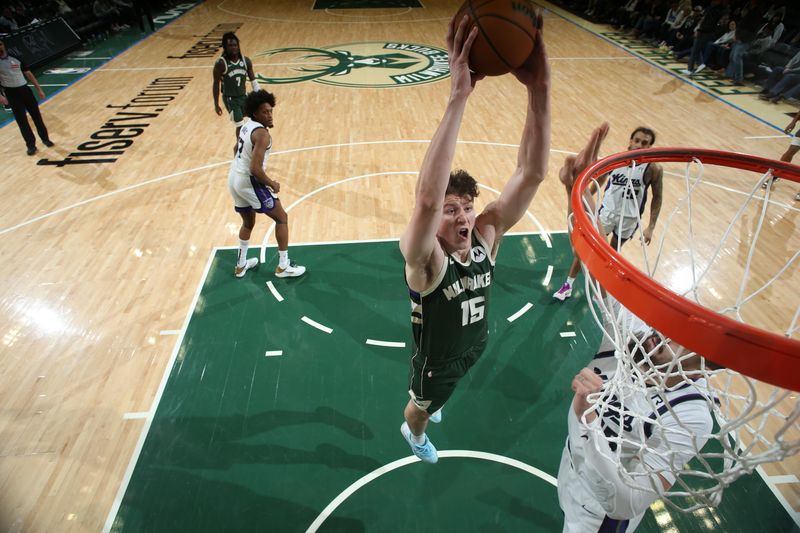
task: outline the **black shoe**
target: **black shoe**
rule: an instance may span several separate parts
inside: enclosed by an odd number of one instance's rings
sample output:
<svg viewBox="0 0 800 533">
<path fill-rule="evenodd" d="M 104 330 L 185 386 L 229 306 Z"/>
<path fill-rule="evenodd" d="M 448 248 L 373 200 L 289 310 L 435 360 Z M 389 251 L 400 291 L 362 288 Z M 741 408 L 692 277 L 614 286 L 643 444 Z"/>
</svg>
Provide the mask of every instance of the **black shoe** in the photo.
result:
<svg viewBox="0 0 800 533">
<path fill-rule="evenodd" d="M 44 140 L 43 143 L 46 147 L 53 147 L 54 145 L 54 144 L 51 140 L 47 139 L 49 140 Z"/>
<path fill-rule="evenodd" d="M 37 148 L 34 146 L 32 147 L 28 147 L 27 150 L 27 155 L 31 156 L 35 154 L 37 152 Z"/>
</svg>

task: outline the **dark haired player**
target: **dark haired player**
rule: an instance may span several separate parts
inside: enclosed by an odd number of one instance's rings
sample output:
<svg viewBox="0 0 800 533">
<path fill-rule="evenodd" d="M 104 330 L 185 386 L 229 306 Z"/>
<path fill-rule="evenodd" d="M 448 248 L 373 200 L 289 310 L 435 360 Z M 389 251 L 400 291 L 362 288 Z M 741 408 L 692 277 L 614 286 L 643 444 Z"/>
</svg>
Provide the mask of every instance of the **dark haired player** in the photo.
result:
<svg viewBox="0 0 800 533">
<path fill-rule="evenodd" d="M 645 243 L 650 244 L 662 205 L 663 169 L 657 162 L 633 165 L 613 171 L 599 178 L 597 186 L 605 188 L 599 214 L 605 236 L 611 233 L 610 245 L 616 249 L 632 237 L 639 226 L 639 220 L 645 208 L 648 189 L 652 189 L 653 197 L 648 225 L 643 229 L 642 233 Z M 634 150 L 652 147 L 656 139 L 656 134 L 651 128 L 638 127 L 631 133 L 628 150 Z M 580 260 L 575 253 L 565 282 L 553 296 L 557 300 L 563 301 L 571 296 L 574 282 L 580 269 Z M 566 187 L 569 200 L 573 181 L 579 173 L 563 169 L 559 177 Z"/>
<path fill-rule="evenodd" d="M 525 213 L 547 171 L 550 138 L 549 69 L 541 30 L 532 56 L 514 74 L 527 88 L 527 115 L 521 140 L 516 169 L 497 200 L 489 204 L 477 217 L 472 203 L 478 192 L 476 181 L 465 171 L 451 172 L 457 137 L 468 98 L 480 76 L 470 73 L 468 66 L 469 51 L 478 30 L 468 31 L 467 16 L 451 20 L 447 38 L 451 77 L 451 93 L 444 115 L 425 155 L 416 187 L 416 200 L 411 219 L 400 241 L 401 251 L 405 260 L 405 277 L 411 299 L 411 319 L 415 347 L 410 362 L 410 400 L 405 408 L 401 431 L 415 455 L 425 462 L 434 464 L 438 459 L 437 452 L 425 433 L 428 421 L 441 419 L 438 412 L 454 391 L 457 382 L 479 358 L 489 340 L 486 317 L 495 260 L 502 237 Z"/>
<path fill-rule="evenodd" d="M 265 165 L 272 148 L 272 138 L 268 128 L 273 127 L 273 110 L 276 103 L 274 95 L 264 90 L 250 92 L 245 99 L 244 108 L 245 115 L 251 119 L 241 128 L 235 156 L 231 165 L 228 178 L 229 191 L 234 200 L 235 209 L 241 217 L 242 223 L 239 233 L 240 244 L 237 262 L 234 273 L 236 277 L 243 277 L 246 271 L 258 265 L 258 258 L 247 259 L 250 235 L 255 224 L 256 213 L 264 213 L 276 222 L 275 234 L 279 252 L 279 263 L 275 271 L 277 277 L 300 277 L 307 269 L 289 260 L 288 251 L 289 234 L 288 225 L 288 216 L 276 194 L 280 191 L 280 183 L 270 178 L 265 171 Z"/>
<path fill-rule="evenodd" d="M 246 93 L 246 79 L 251 80 L 253 91 L 258 91 L 260 87 L 255 77 L 252 62 L 249 58 L 241 55 L 239 39 L 233 32 L 226 32 L 222 38 L 222 45 L 223 51 L 221 56 L 215 63 L 213 69 L 213 97 L 215 112 L 221 117 L 222 111 L 219 104 L 220 84 L 222 93 L 224 106 L 236 128 L 235 134 L 238 141 L 241 127 L 243 123 L 245 114 L 243 109 Z"/>
</svg>

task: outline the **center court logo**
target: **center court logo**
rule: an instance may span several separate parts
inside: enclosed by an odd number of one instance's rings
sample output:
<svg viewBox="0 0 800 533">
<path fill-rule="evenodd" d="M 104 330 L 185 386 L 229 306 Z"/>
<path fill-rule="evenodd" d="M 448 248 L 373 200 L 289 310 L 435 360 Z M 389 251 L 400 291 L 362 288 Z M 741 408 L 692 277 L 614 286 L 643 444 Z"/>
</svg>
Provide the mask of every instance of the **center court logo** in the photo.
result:
<svg viewBox="0 0 800 533">
<path fill-rule="evenodd" d="M 426 45 L 381 41 L 332 45 L 320 48 L 297 47 L 274 49 L 259 53 L 257 57 L 266 57 L 271 60 L 266 66 L 271 76 L 257 75 L 258 81 L 272 84 L 284 84 L 308 81 L 345 87 L 379 88 L 415 85 L 433 82 L 449 76 L 448 56 L 446 50 Z"/>
</svg>

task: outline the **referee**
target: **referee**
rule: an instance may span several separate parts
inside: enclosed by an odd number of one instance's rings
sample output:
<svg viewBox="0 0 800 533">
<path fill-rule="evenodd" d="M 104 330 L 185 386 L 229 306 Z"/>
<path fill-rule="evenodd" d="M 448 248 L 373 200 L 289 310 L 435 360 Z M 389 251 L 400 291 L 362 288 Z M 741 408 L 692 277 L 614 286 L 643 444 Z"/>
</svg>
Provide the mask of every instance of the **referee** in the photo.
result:
<svg viewBox="0 0 800 533">
<path fill-rule="evenodd" d="M 4 42 L 0 38 L 0 87 L 4 94 L 0 96 L 0 105 L 10 105 L 16 121 L 27 146 L 27 155 L 34 155 L 37 151 L 35 138 L 26 116 L 26 111 L 29 113 L 35 124 L 38 134 L 45 146 L 50 147 L 54 145 L 49 138 L 47 129 L 42 118 L 36 98 L 26 82 L 26 78 L 34 85 L 40 98 L 44 98 L 44 94 L 38 82 L 32 72 L 18 59 L 8 54 Z"/>
</svg>

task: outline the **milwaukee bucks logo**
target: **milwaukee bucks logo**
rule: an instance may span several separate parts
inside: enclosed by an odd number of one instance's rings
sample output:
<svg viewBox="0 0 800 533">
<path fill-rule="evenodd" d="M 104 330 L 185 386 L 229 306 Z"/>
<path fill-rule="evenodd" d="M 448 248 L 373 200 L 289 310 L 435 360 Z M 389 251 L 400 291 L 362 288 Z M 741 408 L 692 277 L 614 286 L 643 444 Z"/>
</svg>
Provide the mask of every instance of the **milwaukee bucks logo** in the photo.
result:
<svg viewBox="0 0 800 533">
<path fill-rule="evenodd" d="M 283 84 L 307 81 L 347 87 L 393 87 L 429 83 L 449 76 L 448 56 L 446 50 L 425 45 L 394 42 L 368 42 L 332 45 L 321 48 L 294 47 L 269 50 L 260 53 L 256 56 L 268 58 L 267 64 L 260 69 L 268 71 L 269 75 L 257 74 L 258 81 L 273 84 Z"/>
</svg>

